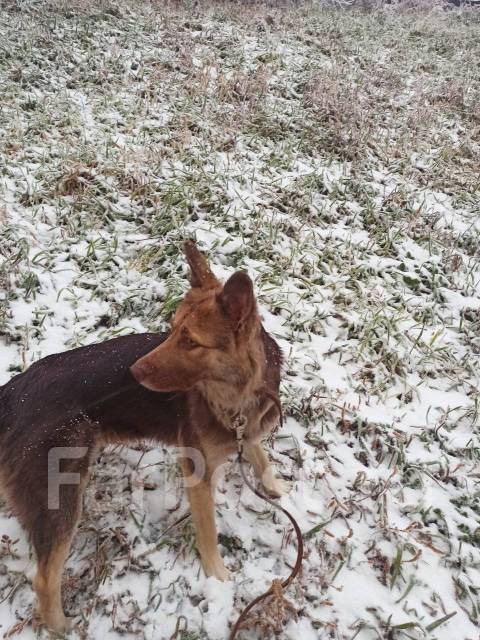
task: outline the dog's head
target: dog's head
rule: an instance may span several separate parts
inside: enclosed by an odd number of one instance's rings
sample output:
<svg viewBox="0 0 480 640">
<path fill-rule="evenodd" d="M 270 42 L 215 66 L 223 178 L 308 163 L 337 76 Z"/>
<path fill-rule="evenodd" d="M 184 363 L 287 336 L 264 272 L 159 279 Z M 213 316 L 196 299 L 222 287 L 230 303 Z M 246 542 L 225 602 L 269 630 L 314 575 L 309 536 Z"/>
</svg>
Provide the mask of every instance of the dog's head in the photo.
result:
<svg viewBox="0 0 480 640">
<path fill-rule="evenodd" d="M 252 365 L 248 346 L 257 336 L 260 323 L 251 278 L 243 271 L 235 272 L 223 286 L 213 274 L 204 255 L 200 253 L 192 240 L 185 243 L 185 253 L 190 269 L 191 288 L 173 315 L 171 334 L 162 344 L 132 365 L 131 371 L 136 380 L 149 389 L 164 392 L 189 390 L 199 382 L 221 382 L 236 386 L 245 385 Z"/>
</svg>

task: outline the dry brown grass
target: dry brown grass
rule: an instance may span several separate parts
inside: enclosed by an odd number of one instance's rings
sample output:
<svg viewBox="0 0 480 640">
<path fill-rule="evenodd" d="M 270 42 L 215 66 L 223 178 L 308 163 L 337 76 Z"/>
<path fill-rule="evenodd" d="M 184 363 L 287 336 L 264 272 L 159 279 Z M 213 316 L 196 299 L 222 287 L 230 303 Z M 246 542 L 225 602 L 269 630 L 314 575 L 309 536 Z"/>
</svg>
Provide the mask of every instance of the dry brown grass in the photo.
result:
<svg viewBox="0 0 480 640">
<path fill-rule="evenodd" d="M 77 166 L 70 171 L 58 181 L 57 189 L 57 193 L 61 195 L 71 195 L 83 193 L 92 183 L 95 179 L 90 168 L 82 166 Z"/>
</svg>

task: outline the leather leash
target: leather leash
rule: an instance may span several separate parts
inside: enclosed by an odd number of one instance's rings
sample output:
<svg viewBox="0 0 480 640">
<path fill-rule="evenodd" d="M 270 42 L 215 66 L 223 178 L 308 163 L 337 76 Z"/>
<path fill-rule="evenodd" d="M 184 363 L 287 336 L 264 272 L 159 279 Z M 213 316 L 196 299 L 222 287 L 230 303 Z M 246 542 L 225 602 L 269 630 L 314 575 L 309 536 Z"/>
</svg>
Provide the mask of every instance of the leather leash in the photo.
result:
<svg viewBox="0 0 480 640">
<path fill-rule="evenodd" d="M 247 478 L 243 462 L 243 444 L 244 434 L 247 424 L 247 418 L 240 412 L 234 420 L 232 424 L 232 430 L 234 430 L 237 443 L 237 460 L 243 480 L 249 489 L 256 495 L 284 514 L 290 521 L 294 529 L 297 539 L 297 555 L 295 564 L 289 576 L 281 582 L 282 589 L 287 588 L 299 574 L 301 569 L 302 564 L 304 547 L 302 534 L 299 526 L 292 514 L 279 504 L 259 491 Z M 236 621 L 229 635 L 229 640 L 235 640 L 250 612 L 255 606 L 273 594 L 275 581 L 274 581 L 268 590 L 263 593 L 250 602 L 242 611 Z M 278 397 L 268 393 L 269 396 L 280 410 L 280 425 L 283 425 L 283 416 L 280 403 Z"/>
</svg>

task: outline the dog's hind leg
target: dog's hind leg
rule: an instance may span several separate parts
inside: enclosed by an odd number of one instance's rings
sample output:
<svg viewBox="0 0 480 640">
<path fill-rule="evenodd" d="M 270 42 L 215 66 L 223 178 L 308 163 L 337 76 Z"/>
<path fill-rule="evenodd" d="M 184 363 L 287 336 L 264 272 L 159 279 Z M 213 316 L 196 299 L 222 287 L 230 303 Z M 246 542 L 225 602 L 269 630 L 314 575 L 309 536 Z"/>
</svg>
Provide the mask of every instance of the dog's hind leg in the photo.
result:
<svg viewBox="0 0 480 640">
<path fill-rule="evenodd" d="M 51 630 L 58 633 L 62 633 L 68 631 L 70 623 L 63 611 L 61 599 L 61 584 L 64 564 L 68 556 L 71 543 L 71 536 L 67 538 L 53 543 L 47 554 L 37 549 L 37 572 L 33 582 L 38 601 L 37 610 L 46 626 Z"/>
<path fill-rule="evenodd" d="M 82 474 L 79 485 L 61 487 L 60 509 L 42 509 L 37 512 L 33 526 L 30 531 L 32 541 L 37 557 L 37 572 L 33 582 L 33 586 L 38 600 L 38 611 L 43 621 L 50 630 L 60 633 L 67 631 L 70 626 L 70 622 L 64 614 L 61 595 L 61 587 L 64 565 L 69 554 L 72 540 L 81 512 L 83 492 L 86 482 L 86 474 Z"/>
</svg>

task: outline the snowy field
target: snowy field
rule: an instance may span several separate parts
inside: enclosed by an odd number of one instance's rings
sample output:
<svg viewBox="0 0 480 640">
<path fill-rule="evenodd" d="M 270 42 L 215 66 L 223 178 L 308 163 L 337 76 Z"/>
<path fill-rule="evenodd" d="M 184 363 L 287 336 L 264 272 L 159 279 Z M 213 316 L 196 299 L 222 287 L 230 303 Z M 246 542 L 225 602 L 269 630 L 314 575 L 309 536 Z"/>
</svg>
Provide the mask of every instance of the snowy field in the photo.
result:
<svg viewBox="0 0 480 640">
<path fill-rule="evenodd" d="M 161 329 L 187 287 L 182 240 L 195 236 L 221 278 L 245 267 L 254 279 L 266 327 L 282 345 L 286 358 L 281 394 L 287 419 L 270 452 L 293 491 L 281 501 L 299 519 L 306 545 L 303 574 L 286 595 L 296 609 L 279 637 L 306 640 L 434 639 L 479 640 L 480 609 L 480 72 L 480 12 L 387 8 L 378 14 L 220 5 L 81 1 L 78 5 L 4 0 L 0 14 L 0 384 L 46 354 L 132 332 Z M 143 445 L 105 449 L 94 468 L 83 517 L 67 567 L 64 590 L 66 611 L 77 618 L 74 639 L 223 640 L 243 605 L 270 585 L 272 578 L 286 576 L 296 555 L 289 524 L 247 490 L 234 464 L 228 467 L 217 496 L 221 552 L 235 579 L 225 584 L 204 577 L 195 549 L 191 522 L 167 530 L 187 509 L 173 456 L 160 446 Z M 23 639 L 49 637 L 32 617 L 34 561 L 22 531 L 5 506 L 0 513 L 0 637 Z M 243 632 L 242 638 L 273 638 L 267 614 L 258 609 L 259 626 Z"/>
</svg>

